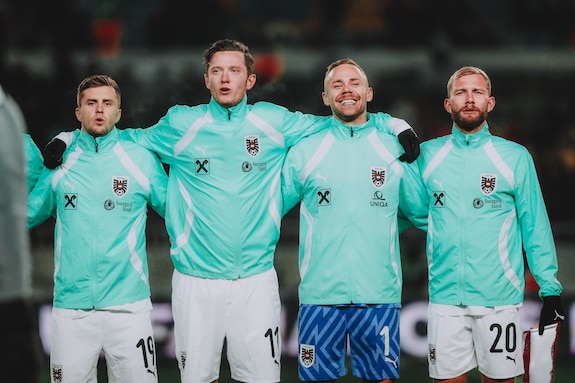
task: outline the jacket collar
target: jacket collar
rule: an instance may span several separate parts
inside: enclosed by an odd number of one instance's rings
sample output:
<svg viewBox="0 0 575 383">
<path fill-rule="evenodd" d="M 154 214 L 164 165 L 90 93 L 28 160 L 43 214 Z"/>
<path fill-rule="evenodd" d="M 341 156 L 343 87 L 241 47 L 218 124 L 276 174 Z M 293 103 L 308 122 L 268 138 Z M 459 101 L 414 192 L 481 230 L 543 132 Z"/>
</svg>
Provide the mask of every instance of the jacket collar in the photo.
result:
<svg viewBox="0 0 575 383">
<path fill-rule="evenodd" d="M 239 104 L 231 107 L 225 107 L 220 104 L 212 97 L 208 105 L 208 109 L 210 114 L 214 120 L 219 122 L 228 121 L 232 122 L 234 121 L 243 120 L 248 112 L 247 95 L 246 95 Z"/>
<path fill-rule="evenodd" d="M 336 118 L 332 114 L 331 119 L 331 129 L 333 133 L 339 136 L 350 138 L 355 138 L 362 137 L 365 132 L 371 132 L 371 128 L 375 128 L 375 119 L 371 118 L 370 114 L 368 112 L 367 116 L 368 120 L 364 123 L 359 125 L 347 125 L 342 122 Z"/>
<path fill-rule="evenodd" d="M 78 139 L 78 144 L 82 149 L 90 151 L 101 151 L 110 148 L 117 143 L 118 139 L 118 129 L 114 126 L 110 132 L 104 136 L 94 137 L 89 134 L 81 129 L 79 130 Z"/>
<path fill-rule="evenodd" d="M 454 124 L 452 127 L 452 133 L 453 141 L 455 146 L 464 147 L 477 147 L 481 146 L 486 142 L 492 137 L 491 132 L 490 134 L 488 124 L 489 123 L 485 122 L 481 130 L 475 133 L 471 134 L 465 134 L 458 129 Z"/>
</svg>

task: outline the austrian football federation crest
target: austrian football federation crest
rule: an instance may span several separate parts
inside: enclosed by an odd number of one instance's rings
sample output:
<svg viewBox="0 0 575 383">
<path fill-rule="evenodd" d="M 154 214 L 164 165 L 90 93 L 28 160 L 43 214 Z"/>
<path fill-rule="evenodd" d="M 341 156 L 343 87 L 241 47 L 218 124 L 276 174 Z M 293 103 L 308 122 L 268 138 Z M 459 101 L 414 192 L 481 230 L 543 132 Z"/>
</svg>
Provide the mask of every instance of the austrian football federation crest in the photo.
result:
<svg viewBox="0 0 575 383">
<path fill-rule="evenodd" d="M 251 135 L 249 136 L 245 136 L 245 146 L 247 151 L 250 156 L 255 157 L 259 154 L 260 150 L 260 143 L 259 136 L 257 135 Z"/>
<path fill-rule="evenodd" d="M 300 356 L 300 361 L 303 367 L 307 368 L 311 367 L 314 363 L 315 359 L 315 346 L 313 345 L 301 344 L 300 349 L 299 358 Z"/>
<path fill-rule="evenodd" d="M 481 190 L 485 195 L 489 195 L 495 192 L 497 183 L 497 177 L 496 175 L 488 174 L 481 174 L 480 185 Z"/>
<path fill-rule="evenodd" d="M 60 365 L 52 364 L 51 368 L 52 378 L 53 382 L 57 383 L 61 383 L 62 381 L 62 366 Z"/>
<path fill-rule="evenodd" d="M 127 193 L 128 189 L 128 177 L 120 176 L 114 176 L 113 179 L 113 183 L 112 187 L 114 192 L 118 197 L 122 197 Z"/>
<path fill-rule="evenodd" d="M 386 169 L 381 167 L 371 167 L 371 180 L 374 185 L 378 188 L 380 188 L 384 185 L 386 178 Z"/>
<path fill-rule="evenodd" d="M 436 348 L 435 344 L 430 344 L 429 347 L 429 359 L 430 363 L 434 365 L 436 362 Z"/>
<path fill-rule="evenodd" d="M 181 352 L 180 357 L 180 361 L 182 369 L 185 369 L 187 356 L 186 352 Z"/>
</svg>

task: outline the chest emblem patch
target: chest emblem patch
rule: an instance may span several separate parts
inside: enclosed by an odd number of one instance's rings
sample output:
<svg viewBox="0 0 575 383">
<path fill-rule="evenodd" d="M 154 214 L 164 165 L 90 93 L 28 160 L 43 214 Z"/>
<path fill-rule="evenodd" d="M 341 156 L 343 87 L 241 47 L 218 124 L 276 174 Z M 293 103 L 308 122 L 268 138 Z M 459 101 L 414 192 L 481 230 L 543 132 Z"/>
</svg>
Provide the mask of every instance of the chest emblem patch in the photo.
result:
<svg viewBox="0 0 575 383">
<path fill-rule="evenodd" d="M 489 195 L 495 192 L 497 184 L 497 176 L 492 174 L 481 174 L 480 185 L 481 190 L 485 195 Z"/>
<path fill-rule="evenodd" d="M 128 177 L 120 176 L 113 176 L 112 181 L 112 188 L 114 193 L 119 197 L 123 197 L 128 191 Z"/>
<path fill-rule="evenodd" d="M 260 150 L 260 140 L 258 135 L 248 135 L 250 136 L 245 136 L 245 146 L 246 150 L 250 156 L 255 157 L 259 154 Z"/>
<path fill-rule="evenodd" d="M 382 188 L 385 183 L 386 179 L 386 169 L 381 167 L 371 167 L 371 180 L 374 186 L 378 188 Z"/>
</svg>

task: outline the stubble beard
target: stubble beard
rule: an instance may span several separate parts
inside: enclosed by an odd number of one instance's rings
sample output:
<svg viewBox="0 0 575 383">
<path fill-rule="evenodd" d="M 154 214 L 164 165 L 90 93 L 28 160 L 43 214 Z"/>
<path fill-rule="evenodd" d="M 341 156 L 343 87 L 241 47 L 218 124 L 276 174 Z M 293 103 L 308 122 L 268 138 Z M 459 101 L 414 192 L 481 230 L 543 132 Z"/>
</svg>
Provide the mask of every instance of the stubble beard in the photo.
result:
<svg viewBox="0 0 575 383">
<path fill-rule="evenodd" d="M 471 118 L 463 117 L 461 112 L 451 112 L 452 118 L 456 125 L 462 130 L 466 132 L 470 132 L 475 130 L 484 123 L 488 116 L 488 112 L 484 111 L 479 111 L 479 114 L 475 117 Z"/>
<path fill-rule="evenodd" d="M 332 108 L 331 108 L 334 115 L 336 117 L 341 121 L 345 123 L 349 123 L 354 121 L 360 117 L 366 109 L 357 110 L 357 112 L 352 114 L 345 114 L 338 110 L 338 109 L 334 107 Z"/>
</svg>

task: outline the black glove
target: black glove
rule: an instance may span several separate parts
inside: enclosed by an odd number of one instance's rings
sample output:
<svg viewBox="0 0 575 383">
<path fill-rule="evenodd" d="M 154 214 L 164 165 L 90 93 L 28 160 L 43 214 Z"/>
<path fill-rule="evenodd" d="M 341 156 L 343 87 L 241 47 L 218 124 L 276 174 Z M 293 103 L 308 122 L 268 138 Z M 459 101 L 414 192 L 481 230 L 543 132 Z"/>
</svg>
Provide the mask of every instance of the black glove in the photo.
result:
<svg viewBox="0 0 575 383">
<path fill-rule="evenodd" d="M 53 138 L 45 147 L 43 152 L 44 162 L 43 160 L 44 166 L 50 169 L 54 169 L 61 165 L 63 160 L 62 156 L 66 149 L 66 145 L 65 142 L 57 138 Z"/>
<path fill-rule="evenodd" d="M 405 161 L 410 163 L 416 160 L 420 153 L 419 140 L 415 132 L 411 129 L 407 129 L 399 134 L 398 137 L 399 143 L 403 146 L 404 152 L 399 158 L 400 161 Z"/>
<path fill-rule="evenodd" d="M 547 296 L 543 298 L 543 305 L 541 311 L 539 322 L 539 335 L 543 334 L 545 326 L 554 323 L 562 321 L 565 319 L 565 312 L 559 296 Z"/>
</svg>

